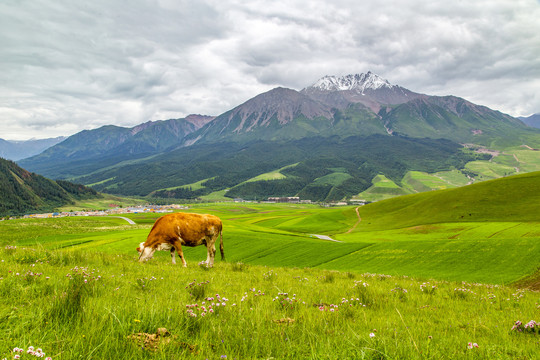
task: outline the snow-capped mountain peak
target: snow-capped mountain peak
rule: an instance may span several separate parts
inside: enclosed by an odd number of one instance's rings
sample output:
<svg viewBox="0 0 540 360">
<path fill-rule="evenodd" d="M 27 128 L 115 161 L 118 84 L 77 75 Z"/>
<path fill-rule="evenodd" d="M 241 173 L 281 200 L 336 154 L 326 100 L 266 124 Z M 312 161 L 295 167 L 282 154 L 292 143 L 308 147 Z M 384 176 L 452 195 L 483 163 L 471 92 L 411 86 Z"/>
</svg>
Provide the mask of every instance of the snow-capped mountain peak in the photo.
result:
<svg viewBox="0 0 540 360">
<path fill-rule="evenodd" d="M 382 88 L 391 88 L 395 87 L 386 80 L 371 72 L 359 74 L 349 75 L 340 77 L 332 76 L 325 76 L 312 85 L 311 88 L 315 88 L 324 91 L 334 91 L 355 90 L 362 93 L 367 89 L 376 90 Z"/>
</svg>

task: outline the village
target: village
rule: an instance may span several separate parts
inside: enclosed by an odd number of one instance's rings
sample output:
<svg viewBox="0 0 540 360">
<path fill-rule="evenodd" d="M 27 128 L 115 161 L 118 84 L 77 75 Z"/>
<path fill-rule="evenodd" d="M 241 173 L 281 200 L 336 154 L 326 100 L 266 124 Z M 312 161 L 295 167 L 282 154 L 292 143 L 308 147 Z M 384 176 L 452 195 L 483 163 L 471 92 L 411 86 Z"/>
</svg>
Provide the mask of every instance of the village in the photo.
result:
<svg viewBox="0 0 540 360">
<path fill-rule="evenodd" d="M 0 220 L 10 220 L 20 218 L 29 218 L 42 219 L 49 218 L 72 217 L 102 216 L 128 214 L 147 213 L 165 213 L 172 212 L 176 210 L 185 210 L 190 207 L 178 204 L 160 205 L 153 205 L 149 204 L 136 206 L 124 207 L 111 204 L 110 209 L 102 210 L 86 210 L 63 212 L 37 213 L 18 216 L 7 217 Z M 255 202 L 264 203 L 280 203 L 303 204 L 313 204 L 312 200 L 301 200 L 297 197 L 270 197 L 265 201 L 250 201 L 238 198 L 233 199 L 235 203 Z M 365 205 L 366 201 L 352 199 L 348 202 L 319 203 L 322 207 L 353 205 Z"/>
<path fill-rule="evenodd" d="M 28 214 L 23 216 L 23 218 L 54 218 L 76 216 L 84 217 L 87 216 L 98 216 L 117 215 L 126 214 L 149 213 L 165 213 L 172 212 L 175 210 L 181 210 L 189 208 L 183 205 L 173 204 L 171 205 L 150 205 L 126 207 L 115 207 L 105 210 L 91 210 L 81 211 L 59 212 L 36 214 Z"/>
</svg>

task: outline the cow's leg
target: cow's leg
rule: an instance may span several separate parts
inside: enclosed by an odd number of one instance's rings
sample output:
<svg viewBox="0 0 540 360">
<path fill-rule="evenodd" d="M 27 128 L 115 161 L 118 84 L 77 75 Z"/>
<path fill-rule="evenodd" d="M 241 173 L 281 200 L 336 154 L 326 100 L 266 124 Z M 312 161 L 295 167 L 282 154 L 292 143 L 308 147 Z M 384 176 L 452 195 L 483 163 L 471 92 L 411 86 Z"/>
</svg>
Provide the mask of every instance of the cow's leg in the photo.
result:
<svg viewBox="0 0 540 360">
<path fill-rule="evenodd" d="M 209 268 L 213 267 L 216 250 L 215 246 L 215 242 L 217 238 L 215 235 L 207 239 L 207 258 L 206 263 Z"/>
<path fill-rule="evenodd" d="M 175 256 L 175 252 L 176 250 L 174 246 L 172 248 L 171 246 L 170 252 L 172 260 L 172 263 L 175 264 L 176 264 Z"/>
<path fill-rule="evenodd" d="M 187 267 L 187 264 L 185 260 L 181 246 L 181 244 L 180 240 L 175 240 L 173 244 L 173 245 L 176 250 L 182 261 L 183 267 Z M 174 261 L 173 263 L 175 263 Z"/>
</svg>

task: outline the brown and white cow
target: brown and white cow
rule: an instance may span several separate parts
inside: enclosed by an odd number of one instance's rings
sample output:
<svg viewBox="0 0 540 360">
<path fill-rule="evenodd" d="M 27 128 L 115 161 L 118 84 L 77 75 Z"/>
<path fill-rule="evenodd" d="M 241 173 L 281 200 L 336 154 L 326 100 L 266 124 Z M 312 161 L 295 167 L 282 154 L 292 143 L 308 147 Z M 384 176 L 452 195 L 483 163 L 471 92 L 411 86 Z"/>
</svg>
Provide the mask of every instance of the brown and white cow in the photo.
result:
<svg viewBox="0 0 540 360">
<path fill-rule="evenodd" d="M 146 241 L 140 245 L 137 249 L 139 253 L 139 263 L 151 259 L 156 250 L 170 250 L 173 264 L 176 264 L 175 255 L 175 249 L 181 259 L 183 266 L 187 266 L 181 247 L 183 245 L 192 247 L 204 244 L 207 248 L 207 259 L 205 263 L 207 267 L 213 267 L 215 254 L 216 250 L 215 246 L 218 236 L 220 237 L 220 245 L 221 259 L 224 260 L 224 252 L 222 234 L 222 223 L 220 219 L 214 215 L 189 213 L 172 213 L 161 217 L 157 219 L 148 236 Z"/>
</svg>

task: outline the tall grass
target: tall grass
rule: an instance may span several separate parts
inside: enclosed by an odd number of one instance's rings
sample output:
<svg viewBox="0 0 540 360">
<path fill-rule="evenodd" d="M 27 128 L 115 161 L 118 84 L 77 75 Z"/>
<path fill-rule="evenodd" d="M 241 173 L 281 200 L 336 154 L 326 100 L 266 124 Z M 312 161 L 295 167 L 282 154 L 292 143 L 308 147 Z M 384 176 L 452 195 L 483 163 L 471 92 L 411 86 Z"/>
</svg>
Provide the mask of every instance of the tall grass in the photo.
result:
<svg viewBox="0 0 540 360">
<path fill-rule="evenodd" d="M 65 359 L 225 359 L 407 359 L 510 358 L 533 359 L 538 356 L 539 333 L 511 330 L 516 322 L 540 321 L 540 297 L 538 293 L 501 286 L 439 281 L 420 282 L 407 277 L 308 269 L 291 269 L 217 262 L 214 269 L 199 268 L 193 263 L 187 268 L 172 265 L 162 257 L 140 265 L 133 256 L 53 251 L 9 247 L 0 249 L 0 321 L 0 358 L 13 358 L 12 348 L 40 347 L 49 357 Z"/>
</svg>

